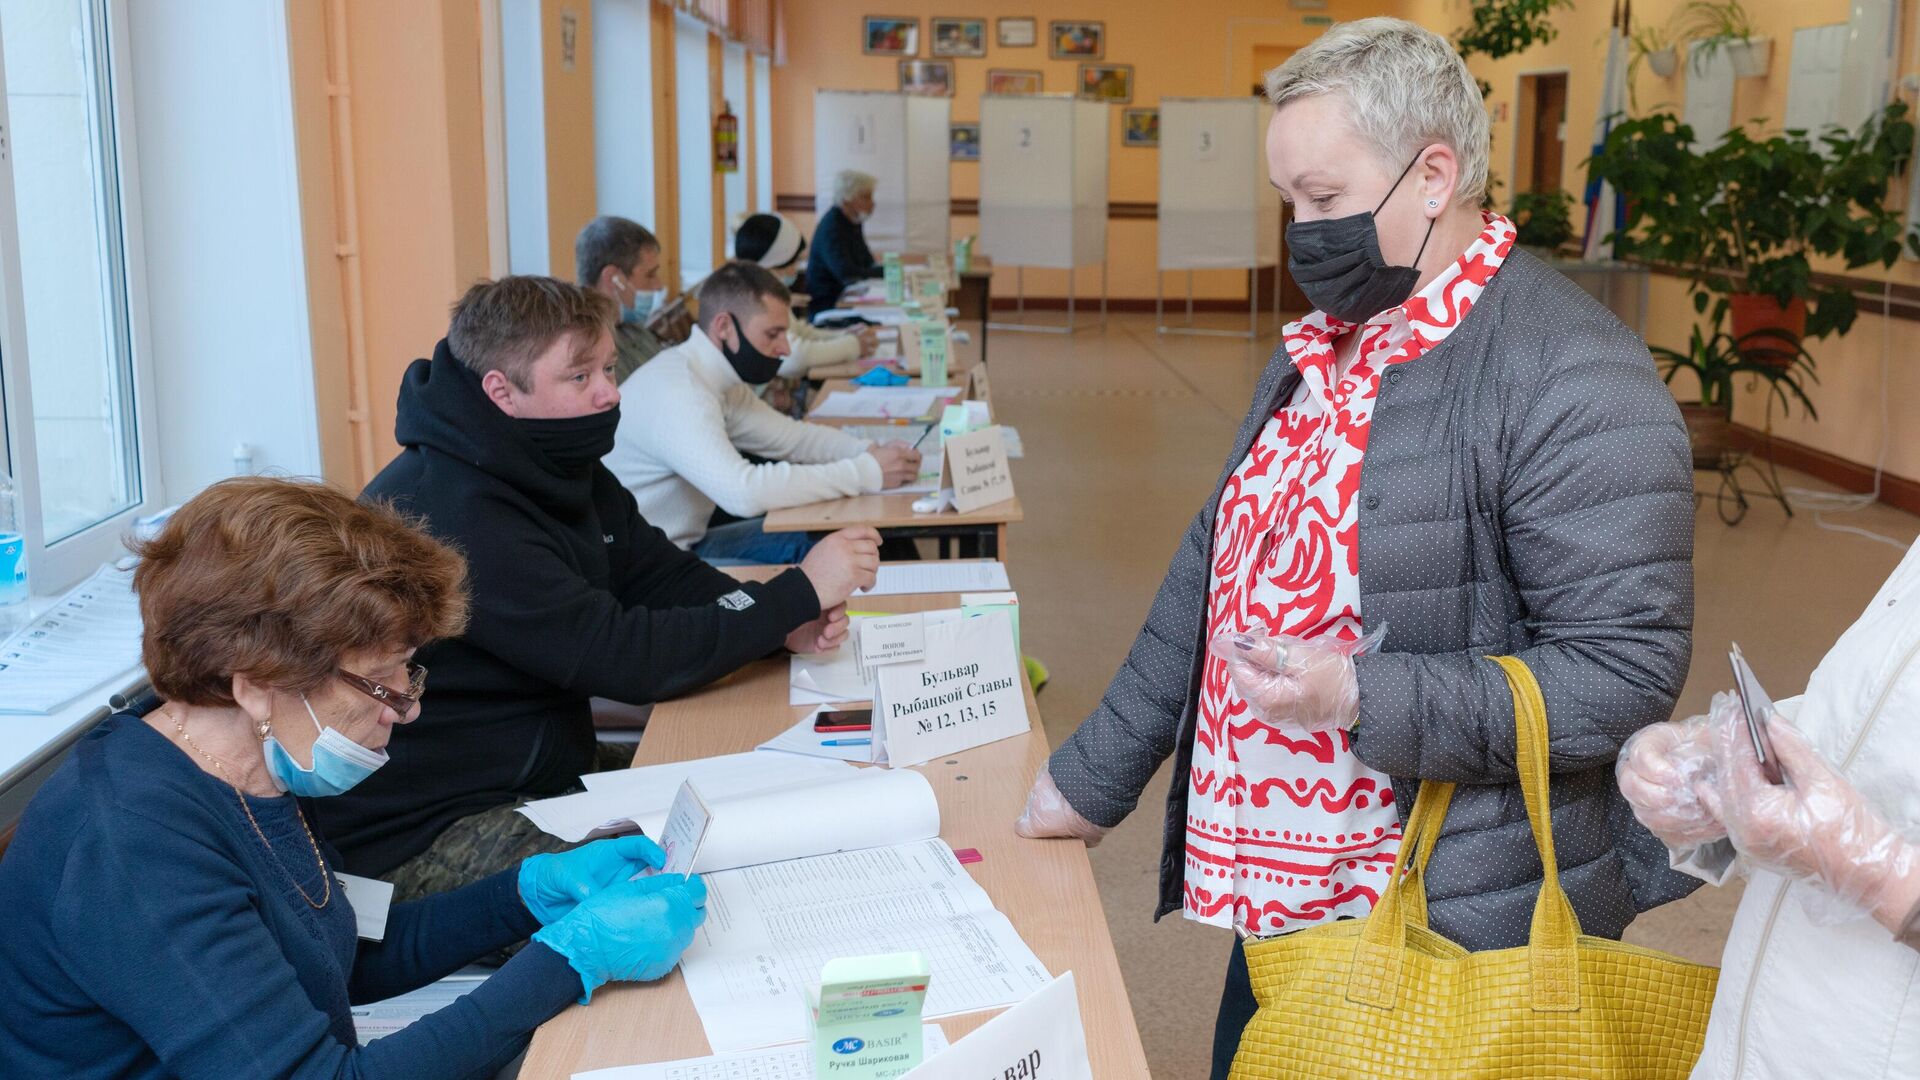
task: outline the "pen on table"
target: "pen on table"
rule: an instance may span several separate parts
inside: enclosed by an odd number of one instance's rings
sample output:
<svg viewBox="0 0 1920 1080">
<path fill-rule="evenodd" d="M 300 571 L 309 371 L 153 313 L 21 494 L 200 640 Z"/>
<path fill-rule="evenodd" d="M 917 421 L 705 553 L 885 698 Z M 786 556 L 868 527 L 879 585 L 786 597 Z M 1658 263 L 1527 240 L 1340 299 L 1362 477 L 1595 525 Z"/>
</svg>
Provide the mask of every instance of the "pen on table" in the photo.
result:
<svg viewBox="0 0 1920 1080">
<path fill-rule="evenodd" d="M 820 745 L 824 747 L 855 746 L 871 745 L 871 738 L 857 738 L 853 739 L 831 739 L 821 741 Z"/>
</svg>

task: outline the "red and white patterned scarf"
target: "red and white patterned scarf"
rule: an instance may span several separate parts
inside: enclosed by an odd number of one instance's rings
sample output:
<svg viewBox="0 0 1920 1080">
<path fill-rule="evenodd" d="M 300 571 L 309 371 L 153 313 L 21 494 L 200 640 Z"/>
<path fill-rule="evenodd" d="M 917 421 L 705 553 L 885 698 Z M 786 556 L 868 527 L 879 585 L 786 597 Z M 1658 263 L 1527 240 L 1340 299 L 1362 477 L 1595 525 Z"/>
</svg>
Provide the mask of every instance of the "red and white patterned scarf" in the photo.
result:
<svg viewBox="0 0 1920 1080">
<path fill-rule="evenodd" d="M 1511 249 L 1515 229 L 1505 217 L 1488 214 L 1481 234 L 1456 263 L 1409 300 L 1357 326 L 1317 311 L 1284 328 L 1283 343 L 1303 379 L 1293 396 L 1269 421 L 1222 492 L 1216 519 L 1206 637 L 1236 630 L 1352 640 L 1361 634 L 1357 497 L 1370 420 L 1385 368 L 1419 358 L 1446 337 L 1468 313 Z M 1208 655 L 1203 670 L 1188 801 L 1184 913 L 1188 919 L 1233 928 L 1248 936 L 1269 936 L 1371 911 L 1402 837 L 1389 777 L 1368 768 L 1352 752 L 1345 732 L 1309 733 L 1268 725 L 1253 716 L 1230 682 L 1225 662 Z M 1353 331 L 1362 335 L 1349 369 L 1336 371 L 1335 341 Z"/>
</svg>

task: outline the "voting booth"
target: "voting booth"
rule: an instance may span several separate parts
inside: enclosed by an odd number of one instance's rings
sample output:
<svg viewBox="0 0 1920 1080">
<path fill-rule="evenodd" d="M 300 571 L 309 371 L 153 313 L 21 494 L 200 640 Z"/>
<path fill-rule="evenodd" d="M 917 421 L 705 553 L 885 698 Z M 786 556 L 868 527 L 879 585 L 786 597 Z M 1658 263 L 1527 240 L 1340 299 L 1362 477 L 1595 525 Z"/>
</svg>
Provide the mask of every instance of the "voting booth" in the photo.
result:
<svg viewBox="0 0 1920 1080">
<path fill-rule="evenodd" d="M 863 231 L 873 250 L 920 254 L 945 253 L 949 235 L 950 195 L 949 134 L 951 103 L 949 98 L 889 92 L 819 90 L 815 95 L 815 169 L 816 213 L 823 213 L 833 205 L 835 175 L 843 169 L 856 170 L 876 177 L 875 208 Z"/>
<path fill-rule="evenodd" d="M 1264 155 L 1265 129 L 1271 111 L 1261 99 L 1247 98 L 1163 98 L 1160 105 L 1160 168 L 1155 320 L 1160 333 L 1190 333 L 1253 337 L 1257 332 L 1257 271 L 1280 262 L 1281 198 L 1269 181 Z M 1202 269 L 1243 269 L 1249 272 L 1249 320 L 1246 332 L 1193 327 L 1193 271 Z M 1187 271 L 1187 324 L 1171 327 L 1165 324 L 1162 281 L 1166 271 Z M 1278 318 L 1279 274 L 1273 274 L 1274 309 Z"/>
<path fill-rule="evenodd" d="M 983 96 L 981 100 L 980 200 L 981 248 L 1000 266 L 1066 269 L 1069 273 L 1067 323 L 1065 327 L 1039 326 L 1023 322 L 990 324 L 1011 329 L 1071 332 L 1075 329 L 1074 273 L 1080 267 L 1098 263 L 1101 273 L 1101 314 L 1105 316 L 1110 105 L 1063 95 Z M 1018 307 L 1024 315 L 1024 288 L 1020 280 Z"/>
</svg>

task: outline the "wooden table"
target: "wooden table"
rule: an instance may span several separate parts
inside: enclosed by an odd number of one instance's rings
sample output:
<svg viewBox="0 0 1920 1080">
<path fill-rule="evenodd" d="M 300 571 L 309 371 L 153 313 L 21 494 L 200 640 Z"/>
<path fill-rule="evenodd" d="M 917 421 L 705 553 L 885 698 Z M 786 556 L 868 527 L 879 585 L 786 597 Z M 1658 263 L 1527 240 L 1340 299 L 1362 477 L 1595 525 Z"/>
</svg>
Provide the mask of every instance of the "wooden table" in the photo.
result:
<svg viewBox="0 0 1920 1080">
<path fill-rule="evenodd" d="M 985 323 L 981 322 L 975 332 L 970 331 L 968 342 L 949 342 L 949 375 L 954 378 L 963 375 L 976 366 L 985 362 Z M 811 381 L 841 378 L 851 379 L 862 374 L 874 365 L 869 361 L 856 360 L 810 369 L 805 376 Z M 909 342 L 903 333 L 900 337 L 900 347 L 904 355 L 910 353 L 915 357 L 914 370 L 917 370 L 917 342 Z"/>
<path fill-rule="evenodd" d="M 932 538 L 940 541 L 942 559 L 948 557 L 947 540 L 961 540 L 959 556 L 1006 559 L 1008 525 L 1025 519 L 1018 496 L 966 513 L 948 510 L 935 514 L 915 513 L 910 506 L 920 496 L 912 494 L 867 494 L 772 511 L 767 515 L 763 528 L 765 532 L 829 532 L 862 525 L 877 528 L 885 538 Z"/>
<path fill-rule="evenodd" d="M 1033 729 L 1028 734 L 969 750 L 919 767 L 931 783 L 940 804 L 943 838 L 954 847 L 979 849 L 985 860 L 967 868 L 1052 973 L 1073 970 L 1094 1073 L 1101 1080 L 1150 1076 L 1083 844 L 1075 841 L 1022 839 L 1012 829 L 1034 775 L 1049 750 L 1030 686 L 1025 695 Z M 564 1080 L 578 1070 L 702 1056 L 711 1052 L 679 971 L 653 984 L 610 984 L 596 991 L 591 1007 L 572 1006 L 538 1029 L 520 1076 L 528 1080 Z M 637 751 L 636 766 L 745 751 L 788 727 L 809 710 L 787 705 L 787 659 L 777 658 L 756 663 L 724 681 L 685 698 L 658 705 Z M 900 612 L 957 606 L 954 593 L 863 598 L 862 608 Z M 996 1013 L 985 1011 L 938 1021 L 952 1040 L 964 1036 Z"/>
</svg>

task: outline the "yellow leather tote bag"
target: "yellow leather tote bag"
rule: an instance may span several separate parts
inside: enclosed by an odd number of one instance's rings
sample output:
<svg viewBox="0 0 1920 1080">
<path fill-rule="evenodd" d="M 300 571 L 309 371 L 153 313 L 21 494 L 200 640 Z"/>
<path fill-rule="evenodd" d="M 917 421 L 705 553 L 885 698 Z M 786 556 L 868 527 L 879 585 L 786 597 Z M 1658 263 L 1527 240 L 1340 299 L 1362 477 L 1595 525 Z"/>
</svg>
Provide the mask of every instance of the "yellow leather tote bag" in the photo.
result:
<svg viewBox="0 0 1920 1080">
<path fill-rule="evenodd" d="M 1546 710 L 1538 685 L 1524 662 L 1500 656 L 1515 702 L 1519 772 L 1530 824 L 1545 872 L 1526 947 L 1472 953 L 1428 928 L 1423 875 L 1451 797 L 1453 784 L 1422 782 L 1389 881 L 1371 915 L 1246 944 L 1246 956 L 1258 1010 L 1245 1029 L 1230 1080 L 1389 1078 L 1395 1080 L 1658 1080 L 1686 1078 L 1701 1050 L 1718 971 L 1641 947 L 1584 935 L 1559 881 L 1549 813 Z"/>
</svg>

